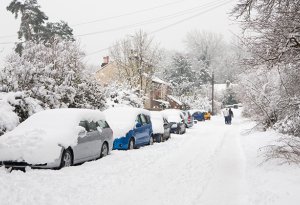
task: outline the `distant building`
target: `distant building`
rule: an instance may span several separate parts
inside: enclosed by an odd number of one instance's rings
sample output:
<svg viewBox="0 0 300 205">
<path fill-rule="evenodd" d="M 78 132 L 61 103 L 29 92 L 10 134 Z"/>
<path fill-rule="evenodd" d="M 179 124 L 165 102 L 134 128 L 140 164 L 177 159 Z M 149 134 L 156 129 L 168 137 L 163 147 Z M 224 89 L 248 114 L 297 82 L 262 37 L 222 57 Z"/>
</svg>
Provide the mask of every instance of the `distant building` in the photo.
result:
<svg viewBox="0 0 300 205">
<path fill-rule="evenodd" d="M 158 77 L 152 76 L 150 80 L 150 85 L 146 94 L 145 92 L 146 98 L 144 102 L 144 108 L 152 110 L 161 110 L 167 108 L 175 108 L 182 109 L 184 104 L 171 95 L 172 91 L 171 84 L 162 80 Z M 96 78 L 100 85 L 106 86 L 116 82 L 120 83 L 124 82 L 124 78 L 121 77 L 117 66 L 113 61 L 109 61 L 109 57 L 107 56 L 103 58 L 103 62 L 100 67 L 96 72 Z M 146 79 L 142 82 L 148 82 L 150 77 L 149 78 L 146 74 L 142 76 Z"/>
</svg>

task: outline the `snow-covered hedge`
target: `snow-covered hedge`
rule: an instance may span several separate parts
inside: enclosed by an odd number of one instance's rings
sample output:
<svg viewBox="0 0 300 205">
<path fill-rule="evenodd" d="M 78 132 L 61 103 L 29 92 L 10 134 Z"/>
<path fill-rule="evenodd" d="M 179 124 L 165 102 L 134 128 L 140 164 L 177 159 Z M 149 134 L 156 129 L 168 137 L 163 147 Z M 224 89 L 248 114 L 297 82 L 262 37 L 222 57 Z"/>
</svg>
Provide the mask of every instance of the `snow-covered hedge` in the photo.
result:
<svg viewBox="0 0 300 205">
<path fill-rule="evenodd" d="M 137 92 L 128 85 L 126 84 L 122 84 L 114 83 L 106 87 L 105 93 L 107 105 L 109 107 L 132 107 L 143 108 L 143 98 L 139 97 Z"/>
<path fill-rule="evenodd" d="M 4 134 L 5 132 L 13 130 L 19 123 L 23 121 L 31 115 L 44 109 L 41 106 L 39 101 L 28 96 L 23 92 L 12 92 L 8 93 L 0 92 L 0 135 Z"/>
<path fill-rule="evenodd" d="M 82 61 L 84 55 L 80 49 L 76 42 L 72 42 L 60 39 L 56 39 L 52 45 L 37 44 L 32 42 L 25 42 L 21 57 L 15 53 L 8 56 L 3 68 L 0 68 L 0 87 L 10 92 L 22 91 L 26 92 L 29 96 L 42 102 L 44 108 L 57 108 L 66 107 L 89 108 L 96 108 L 100 109 L 104 107 L 105 100 L 102 89 L 95 80 L 85 72 L 85 66 Z"/>
</svg>

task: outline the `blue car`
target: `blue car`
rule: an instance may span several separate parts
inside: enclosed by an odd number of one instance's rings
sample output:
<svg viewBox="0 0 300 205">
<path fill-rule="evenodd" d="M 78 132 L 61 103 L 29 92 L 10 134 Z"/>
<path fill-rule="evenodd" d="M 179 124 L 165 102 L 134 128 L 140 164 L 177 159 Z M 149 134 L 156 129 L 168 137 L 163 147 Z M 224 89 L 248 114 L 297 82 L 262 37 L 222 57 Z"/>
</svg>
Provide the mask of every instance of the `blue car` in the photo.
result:
<svg viewBox="0 0 300 205">
<path fill-rule="evenodd" d="M 138 108 L 112 108 L 104 111 L 105 115 L 107 118 L 108 123 L 112 123 L 110 125 L 114 133 L 114 137 L 113 148 L 115 150 L 129 150 L 140 147 L 146 145 L 153 145 L 153 135 L 152 124 L 150 118 L 150 112 L 146 110 Z"/>
<path fill-rule="evenodd" d="M 204 112 L 198 111 L 196 113 L 195 111 L 192 115 L 195 120 L 200 121 L 205 121 L 204 114 Z"/>
</svg>

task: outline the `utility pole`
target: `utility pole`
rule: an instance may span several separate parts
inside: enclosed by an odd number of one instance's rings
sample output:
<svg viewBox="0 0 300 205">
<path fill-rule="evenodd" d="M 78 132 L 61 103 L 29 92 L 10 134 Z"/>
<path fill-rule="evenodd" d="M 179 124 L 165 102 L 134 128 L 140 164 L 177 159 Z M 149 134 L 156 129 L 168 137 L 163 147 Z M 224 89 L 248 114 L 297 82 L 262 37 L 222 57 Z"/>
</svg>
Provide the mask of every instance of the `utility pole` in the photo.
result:
<svg viewBox="0 0 300 205">
<path fill-rule="evenodd" d="M 212 107 L 211 113 L 212 111 L 212 115 L 214 115 L 214 67 L 212 70 L 212 82 L 211 80 L 212 86 L 212 99 L 211 106 L 212 104 L 211 108 Z"/>
</svg>

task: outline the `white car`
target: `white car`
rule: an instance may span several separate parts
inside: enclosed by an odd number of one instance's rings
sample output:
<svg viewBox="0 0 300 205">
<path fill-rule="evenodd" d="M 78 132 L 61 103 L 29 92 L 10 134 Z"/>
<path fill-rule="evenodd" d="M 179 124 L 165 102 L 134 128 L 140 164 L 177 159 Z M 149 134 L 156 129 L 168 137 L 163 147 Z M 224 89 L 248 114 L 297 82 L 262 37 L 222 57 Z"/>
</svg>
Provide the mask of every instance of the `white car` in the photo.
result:
<svg viewBox="0 0 300 205">
<path fill-rule="evenodd" d="M 35 168 L 60 168 L 76 164 L 106 156 L 112 150 L 113 136 L 112 131 L 106 121 L 103 113 L 97 110 L 81 109 L 53 109 L 39 112 L 33 115 L 23 122 L 12 131 L 0 136 L 0 165 L 7 167 L 17 167 L 22 168 L 28 166 Z"/>
</svg>

